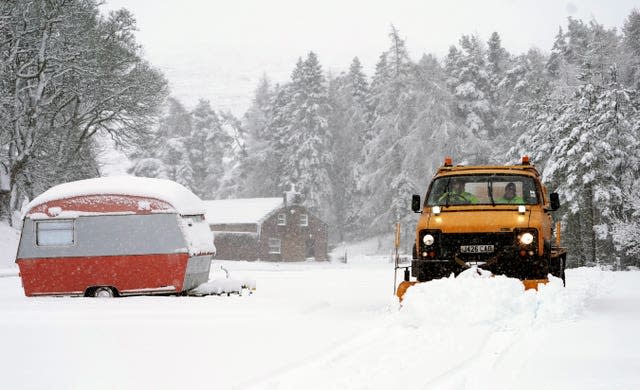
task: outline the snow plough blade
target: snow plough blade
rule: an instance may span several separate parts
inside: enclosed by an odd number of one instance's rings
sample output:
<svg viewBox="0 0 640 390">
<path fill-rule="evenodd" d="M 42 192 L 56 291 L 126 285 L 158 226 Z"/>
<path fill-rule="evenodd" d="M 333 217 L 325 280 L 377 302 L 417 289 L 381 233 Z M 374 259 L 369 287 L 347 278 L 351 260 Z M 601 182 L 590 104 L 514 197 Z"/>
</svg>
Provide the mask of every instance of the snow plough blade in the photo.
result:
<svg viewBox="0 0 640 390">
<path fill-rule="evenodd" d="M 533 289 L 538 290 L 538 285 L 541 284 L 546 284 L 550 281 L 549 280 L 545 278 L 546 279 L 528 279 L 522 280 L 525 290 Z"/>
<path fill-rule="evenodd" d="M 398 298 L 400 302 L 402 302 L 404 294 L 406 293 L 407 289 L 416 284 L 420 282 L 414 281 L 402 281 L 398 287 L 396 291 L 396 295 Z"/>
<path fill-rule="evenodd" d="M 396 295 L 401 303 L 404 295 L 409 288 L 418 283 L 425 283 L 427 282 L 409 281 L 402 281 L 398 287 L 396 291 Z M 522 280 L 525 290 L 535 289 L 537 292 L 539 284 L 546 284 L 550 281 L 547 279 L 526 279 Z"/>
</svg>

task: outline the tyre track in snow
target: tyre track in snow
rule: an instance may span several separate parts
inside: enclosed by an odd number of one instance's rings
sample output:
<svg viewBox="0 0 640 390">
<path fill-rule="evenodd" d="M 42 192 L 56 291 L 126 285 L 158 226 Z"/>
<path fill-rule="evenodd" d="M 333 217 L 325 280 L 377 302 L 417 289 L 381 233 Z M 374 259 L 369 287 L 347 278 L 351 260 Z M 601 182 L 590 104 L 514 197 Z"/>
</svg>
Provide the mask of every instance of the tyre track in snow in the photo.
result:
<svg viewBox="0 0 640 390">
<path fill-rule="evenodd" d="M 487 388 L 488 382 L 496 381 L 492 375 L 505 354 L 519 343 L 520 337 L 525 331 L 502 331 L 495 329 L 493 333 L 469 356 L 459 363 L 437 376 L 421 384 L 418 388 L 431 389 L 464 389 Z M 491 388 L 504 388 L 498 383 L 491 383 Z"/>
<path fill-rule="evenodd" d="M 459 382 L 464 382 L 466 377 L 476 370 L 478 360 L 491 364 L 484 356 L 487 354 L 489 341 L 496 338 L 491 334 L 480 334 L 472 339 L 458 343 L 462 351 L 438 366 L 434 366 L 434 362 L 425 362 L 424 357 L 432 355 L 434 350 L 445 351 L 457 336 L 458 329 L 441 332 L 432 338 L 427 335 L 420 335 L 413 330 L 399 329 L 397 325 L 389 320 L 355 337 L 346 337 L 294 364 L 288 365 L 259 378 L 255 378 L 234 388 L 238 390 L 251 389 L 318 389 L 337 388 L 344 389 L 385 388 L 399 385 L 405 388 L 442 388 L 454 378 L 460 378 Z M 510 343 L 516 336 L 508 338 Z M 381 355 L 380 350 L 388 351 Z M 472 342 L 480 340 L 480 344 Z"/>
<path fill-rule="evenodd" d="M 239 383 L 232 388 L 235 390 L 268 389 L 277 389 L 281 388 L 280 379 L 296 373 L 303 372 L 308 369 L 323 362 L 334 360 L 340 360 L 365 348 L 369 343 L 374 342 L 381 337 L 382 328 L 366 330 L 363 334 L 362 330 L 358 330 L 333 342 L 329 345 L 319 350 L 312 353 L 293 363 L 287 364 L 277 369 Z M 309 388 L 307 385 L 301 388 Z"/>
<path fill-rule="evenodd" d="M 495 328 L 486 326 L 481 329 L 475 329 L 480 334 L 466 336 L 471 340 L 458 341 L 461 328 L 455 328 L 442 331 L 434 328 L 418 328 L 408 329 L 399 323 L 396 314 L 377 322 L 366 332 L 345 337 L 325 348 L 310 355 L 299 361 L 234 387 L 234 389 L 292 389 L 297 388 L 314 389 L 339 388 L 344 389 L 367 388 L 385 388 L 398 385 L 400 381 L 405 388 L 440 388 L 451 382 L 451 378 L 459 378 L 452 383 L 464 382 L 466 377 L 481 368 L 478 362 L 484 362 L 482 367 L 493 364 L 498 356 L 483 357 L 491 351 L 496 351 L 490 345 L 496 343 Z M 435 362 L 425 362 L 424 356 L 432 356 L 435 350 L 446 351 L 452 344 L 456 344 L 463 353 L 458 353 L 448 359 L 442 364 L 433 366 Z M 504 346 L 497 351 L 499 353 L 509 348 L 518 335 L 514 333 L 502 338 Z M 424 381 L 424 376 L 429 376 L 428 380 Z M 388 352 L 380 354 L 381 350 Z"/>
</svg>

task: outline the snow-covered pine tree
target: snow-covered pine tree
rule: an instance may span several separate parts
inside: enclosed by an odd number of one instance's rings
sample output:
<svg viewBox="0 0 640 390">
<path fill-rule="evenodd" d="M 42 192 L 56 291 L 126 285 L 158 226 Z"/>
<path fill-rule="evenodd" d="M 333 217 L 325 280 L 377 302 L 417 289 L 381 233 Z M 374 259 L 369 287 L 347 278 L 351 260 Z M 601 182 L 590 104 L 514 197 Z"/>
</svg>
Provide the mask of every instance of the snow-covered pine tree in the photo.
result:
<svg viewBox="0 0 640 390">
<path fill-rule="evenodd" d="M 625 21 L 622 31 L 623 31 L 623 43 L 627 59 L 625 62 L 624 70 L 621 81 L 626 85 L 636 89 L 640 89 L 640 11 L 637 9 L 633 9 L 630 13 Z"/>
<path fill-rule="evenodd" d="M 281 169 L 281 158 L 282 154 L 278 132 L 282 125 L 282 116 L 286 100 L 286 89 L 278 86 L 272 87 L 268 78 L 264 74 L 255 91 L 251 106 L 245 114 L 241 125 L 244 129 L 244 148 L 238 155 L 238 162 L 230 174 L 235 177 L 237 183 L 235 191 L 230 186 L 221 196 L 254 197 L 279 196 L 278 179 Z"/>
<path fill-rule="evenodd" d="M 159 153 L 159 159 L 163 162 L 167 179 L 171 180 L 183 185 L 192 190 L 193 180 L 193 171 L 189 157 L 189 151 L 186 144 L 188 140 L 188 137 L 176 137 L 167 139 Z"/>
<path fill-rule="evenodd" d="M 249 151 L 249 157 L 254 163 L 250 164 L 256 168 L 248 177 L 249 186 L 255 188 L 255 196 L 280 196 L 285 188 L 289 188 L 289 184 L 283 187 L 282 178 L 284 171 L 285 158 L 288 146 L 286 136 L 289 125 L 292 120 L 292 113 L 289 111 L 292 93 L 290 84 L 282 86 L 276 85 L 269 106 L 267 115 L 268 119 L 267 126 L 263 134 L 264 138 L 254 140 L 261 143 Z M 298 61 L 300 67 L 302 62 Z"/>
<path fill-rule="evenodd" d="M 501 38 L 497 32 L 493 32 L 487 43 L 487 71 L 489 80 L 488 97 L 491 109 L 493 122 L 490 127 L 493 128 L 493 139 L 490 140 L 492 153 L 489 157 L 490 161 L 499 162 L 503 160 L 505 151 L 513 145 L 514 141 L 514 130 L 512 126 L 514 119 L 517 115 L 518 109 L 513 100 L 514 93 L 513 89 L 513 85 L 506 85 L 505 80 L 509 78 L 513 73 L 514 65 L 514 60 L 508 51 L 502 47 Z"/>
<path fill-rule="evenodd" d="M 211 107 L 209 101 L 201 99 L 191 113 L 192 130 L 190 135 L 184 139 L 192 172 L 190 187 L 194 193 L 204 199 L 211 199 L 219 188 L 224 172 L 223 159 L 232 139 L 223 131 L 220 118 Z"/>
<path fill-rule="evenodd" d="M 609 262 L 615 260 L 615 265 L 638 265 L 638 259 L 634 257 L 627 243 L 640 233 L 640 230 L 636 230 L 636 235 L 620 236 L 620 227 L 629 225 L 640 212 L 637 200 L 637 186 L 640 175 L 640 97 L 638 90 L 626 88 L 617 81 L 616 67 L 612 66 L 609 72 L 609 82 L 599 97 L 595 113 L 595 132 L 601 136 L 604 155 L 602 163 L 608 165 L 604 178 L 598 180 L 595 187 L 594 196 L 599 206 L 600 222 L 596 229 L 599 239 L 606 242 L 605 253 L 615 253 L 616 259 L 606 259 L 606 254 L 601 255 Z M 616 247 L 616 251 L 610 250 L 613 243 Z"/>
<path fill-rule="evenodd" d="M 352 60 L 348 73 L 343 74 L 329 82 L 329 101 L 333 111 L 329 119 L 329 127 L 331 134 L 333 161 L 331 172 L 331 177 L 333 189 L 333 213 L 335 220 L 331 221 L 335 227 L 335 232 L 339 241 L 344 240 L 346 232 L 350 230 L 356 230 L 355 221 L 355 206 L 357 179 L 359 173 L 361 150 L 367 128 L 368 111 L 366 101 L 369 87 L 360 62 L 357 57 Z"/>
<path fill-rule="evenodd" d="M 390 110 L 392 106 L 390 102 L 382 100 L 387 98 L 387 89 L 391 78 L 388 72 L 387 56 L 387 52 L 383 52 L 379 57 L 370 86 L 367 98 L 367 107 L 369 108 L 368 125 L 364 135 L 364 141 L 369 142 L 378 135 L 374 132 L 380 129 L 380 126 L 373 126 L 377 119 L 384 116 L 388 113 L 384 110 Z"/>
<path fill-rule="evenodd" d="M 623 28 L 623 39 L 627 50 L 633 55 L 640 58 L 640 12 L 636 7 L 630 11 L 630 13 L 625 20 Z"/>
<path fill-rule="evenodd" d="M 563 134 L 554 133 L 555 122 L 566 109 L 567 102 L 551 97 L 550 92 L 521 103 L 519 113 L 518 119 L 513 125 L 519 135 L 515 143 L 507 154 L 507 161 L 514 162 L 520 161 L 521 157 L 526 155 L 529 156 L 539 170 L 543 171 L 547 163 L 551 156 L 551 152 L 558 140 Z"/>
<path fill-rule="evenodd" d="M 563 31 L 561 26 L 555 38 L 554 41 L 549 58 L 546 64 L 546 70 L 549 75 L 555 78 L 559 78 L 562 74 L 562 70 L 565 65 L 565 57 L 567 50 L 567 45 Z"/>
<path fill-rule="evenodd" d="M 508 65 L 510 54 L 502 47 L 500 35 L 496 32 L 493 32 L 490 37 L 487 43 L 487 56 L 488 70 L 490 77 L 490 83 L 498 83 L 503 73 L 506 71 Z"/>
<path fill-rule="evenodd" d="M 344 87 L 351 97 L 352 97 L 354 105 L 360 106 L 360 109 L 364 109 L 366 100 L 369 90 L 369 86 L 360 61 L 358 57 L 354 57 L 350 65 L 348 74 L 346 76 L 346 82 Z"/>
<path fill-rule="evenodd" d="M 414 87 L 416 95 L 416 115 L 402 142 L 407 154 L 403 158 L 403 169 L 407 171 L 411 180 L 418 185 L 420 192 L 425 190 L 429 179 L 442 163 L 445 155 L 454 156 L 460 163 L 470 154 L 469 150 L 476 150 L 478 139 L 462 124 L 462 120 L 456 116 L 454 106 L 454 98 L 446 85 L 447 76 L 438 59 L 432 55 L 423 55 L 417 66 L 417 73 Z"/>
<path fill-rule="evenodd" d="M 501 112 L 502 120 L 504 126 L 494 143 L 494 161 L 504 161 L 505 152 L 516 145 L 517 138 L 532 125 L 537 126 L 538 122 L 532 124 L 526 120 L 528 110 L 538 108 L 546 101 L 551 90 L 550 78 L 545 71 L 546 57 L 536 49 L 531 49 L 526 53 L 518 56 L 512 61 L 511 66 L 506 72 L 500 83 L 500 88 L 504 99 L 497 112 Z M 545 115 L 542 111 L 540 114 Z"/>
<path fill-rule="evenodd" d="M 612 66 L 605 77 L 606 85 L 598 84 L 603 75 L 589 76 L 587 67 L 583 73 L 584 85 L 580 87 L 573 101 L 566 105 L 561 115 L 555 122 L 555 130 L 560 138 L 551 153 L 551 162 L 544 171 L 545 178 L 554 183 L 565 199 L 569 213 L 574 215 L 567 229 L 579 232 L 580 236 L 568 241 L 588 264 L 598 263 L 613 264 L 625 254 L 613 251 L 612 229 L 634 214 L 626 205 L 624 197 L 636 192 L 632 186 L 640 173 L 638 148 L 640 137 L 638 130 L 638 103 L 637 91 L 624 89 L 617 81 L 616 66 Z"/>
<path fill-rule="evenodd" d="M 625 194 L 625 203 L 628 209 L 613 227 L 611 233 L 615 247 L 621 257 L 620 262 L 620 266 L 629 266 L 640 267 L 640 198 L 635 194 Z M 637 179 L 633 185 L 633 188 L 639 188 L 640 184 L 640 179 Z"/>
<path fill-rule="evenodd" d="M 166 114 L 161 118 L 157 127 L 149 136 L 141 140 L 136 148 L 130 156 L 134 163 L 129 172 L 133 174 L 149 174 L 158 173 L 157 177 L 172 180 L 191 188 L 193 181 L 193 171 L 189 155 L 187 142 L 191 134 L 193 126 L 191 113 L 186 109 L 180 101 L 175 98 L 169 98 L 164 106 Z"/>
<path fill-rule="evenodd" d="M 555 38 L 552 50 L 546 64 L 546 75 L 550 78 L 551 86 L 550 96 L 557 99 L 571 98 L 580 84 L 579 75 L 585 59 L 586 47 L 587 43 L 583 42 L 584 38 L 575 38 L 576 34 L 578 36 L 585 35 L 581 28 L 585 25 L 581 22 L 573 21 L 573 35 L 572 48 L 569 44 L 569 40 L 570 32 L 563 33 L 562 27 L 559 27 L 559 31 Z M 577 51 L 581 54 L 578 57 Z M 581 32 L 576 33 L 576 29 Z"/>
<path fill-rule="evenodd" d="M 392 26 L 389 35 L 391 42 L 390 48 L 380 56 L 372 82 L 369 101 L 371 105 L 370 130 L 364 138 L 368 140 L 363 150 L 363 166 L 358 188 L 360 197 L 357 203 L 359 206 L 358 215 L 360 223 L 365 226 L 371 226 L 371 233 L 389 232 L 397 218 L 389 209 L 394 196 L 383 183 L 388 183 L 401 173 L 402 163 L 395 160 L 400 156 L 404 156 L 402 152 L 392 153 L 395 145 L 399 143 L 416 117 L 415 93 L 413 85 L 415 78 L 415 65 L 410 61 L 404 40 L 400 37 L 396 28 Z"/>
<path fill-rule="evenodd" d="M 566 35 L 567 41 L 565 55 L 566 62 L 579 66 L 583 63 L 587 55 L 588 45 L 590 38 L 589 26 L 585 24 L 582 20 L 576 19 L 569 17 L 568 20 L 567 31 Z"/>
<path fill-rule="evenodd" d="M 586 78 L 598 78 L 589 81 L 601 85 L 605 85 L 610 82 L 610 68 L 614 63 L 616 68 L 620 61 L 619 48 L 621 40 L 617 34 L 615 29 L 607 29 L 602 25 L 593 20 L 589 24 L 589 40 L 586 46 L 585 57 L 582 62 L 581 67 L 586 68 Z M 618 73 L 617 68 L 615 73 Z"/>
<path fill-rule="evenodd" d="M 485 50 L 482 43 L 477 36 L 463 35 L 459 42 L 461 51 L 452 46 L 445 61 L 446 69 L 448 76 L 447 84 L 455 97 L 456 106 L 458 110 L 458 115 L 463 118 L 466 126 L 477 138 L 484 140 L 485 144 L 478 144 L 479 149 L 472 152 L 475 156 L 471 157 L 476 163 L 486 162 L 490 157 L 492 148 L 486 142 L 495 138 L 496 132 L 494 125 L 496 121 L 496 113 L 490 99 L 491 93 L 489 75 L 486 67 Z"/>
<path fill-rule="evenodd" d="M 185 107 L 177 98 L 169 97 L 167 100 L 166 113 L 160 121 L 157 132 L 157 136 L 161 138 L 174 138 L 187 137 L 192 133 L 193 123 L 193 119 L 190 112 Z M 160 140 L 158 142 L 162 143 L 164 141 Z"/>
<path fill-rule="evenodd" d="M 393 157 L 392 163 L 395 165 L 394 170 L 398 173 L 390 180 L 388 191 L 390 195 L 390 204 L 388 205 L 391 227 L 395 223 L 399 223 L 401 227 L 401 241 L 403 245 L 405 253 L 410 253 L 412 246 L 412 240 L 413 234 L 411 233 L 415 226 L 416 218 L 413 212 L 411 212 L 411 201 L 412 195 L 417 193 L 418 189 L 416 184 L 409 176 L 409 171 L 402 168 L 404 159 L 403 152 L 403 147 L 397 142 L 393 147 L 390 153 Z M 380 223 L 385 224 L 385 220 L 374 221 L 374 223 Z"/>
<path fill-rule="evenodd" d="M 266 74 L 263 74 L 255 91 L 251 106 L 244 115 L 243 120 L 243 126 L 246 130 L 247 136 L 251 139 L 266 139 L 265 134 L 269 121 L 269 112 L 271 100 L 273 99 L 273 93 L 270 81 Z"/>
<path fill-rule="evenodd" d="M 327 88 L 321 66 L 315 53 L 310 51 L 305 61 L 299 61 L 293 73 L 290 88 L 290 95 L 291 99 L 285 109 L 288 115 L 283 134 L 283 141 L 286 146 L 283 157 L 284 165 L 284 170 L 280 180 L 281 188 L 285 188 L 294 183 L 305 199 L 305 205 L 324 218 L 329 213 L 332 196 L 332 189 L 329 171 L 332 165 L 332 156 L 330 152 L 330 134 L 328 130 L 328 119 L 331 109 L 328 103 Z"/>
<path fill-rule="evenodd" d="M 214 194 L 216 199 L 221 199 L 236 196 L 244 186 L 246 176 L 242 174 L 240 169 L 247 156 L 247 136 L 241 120 L 237 118 L 230 112 L 220 112 L 221 128 L 222 130 L 216 146 L 222 148 L 221 154 L 222 158 L 221 165 L 222 176 L 218 187 Z"/>
</svg>

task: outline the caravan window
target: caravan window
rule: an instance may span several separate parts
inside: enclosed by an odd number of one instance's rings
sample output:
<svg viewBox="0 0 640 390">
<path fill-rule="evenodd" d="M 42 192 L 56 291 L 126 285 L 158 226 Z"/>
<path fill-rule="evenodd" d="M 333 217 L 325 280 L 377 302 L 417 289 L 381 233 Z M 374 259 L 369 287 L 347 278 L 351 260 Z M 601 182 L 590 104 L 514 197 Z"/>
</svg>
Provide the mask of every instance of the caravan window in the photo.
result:
<svg viewBox="0 0 640 390">
<path fill-rule="evenodd" d="M 71 220 L 59 221 L 36 221 L 36 245 L 41 246 L 68 246 L 74 244 L 74 221 Z"/>
</svg>

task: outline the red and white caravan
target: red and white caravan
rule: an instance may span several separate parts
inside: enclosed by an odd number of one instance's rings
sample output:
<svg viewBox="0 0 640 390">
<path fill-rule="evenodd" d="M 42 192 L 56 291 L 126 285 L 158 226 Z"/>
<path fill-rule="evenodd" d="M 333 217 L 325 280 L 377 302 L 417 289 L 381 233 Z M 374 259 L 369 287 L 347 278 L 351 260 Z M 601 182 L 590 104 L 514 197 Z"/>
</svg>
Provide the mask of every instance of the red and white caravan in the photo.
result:
<svg viewBox="0 0 640 390">
<path fill-rule="evenodd" d="M 133 177 L 106 177 L 68 183 L 53 187 L 32 201 L 25 209 L 21 238 L 16 258 L 26 295 L 69 295 L 102 296 L 145 294 L 180 294 L 208 281 L 212 256 L 215 252 L 213 237 L 204 218 L 204 205 L 198 197 L 183 186 L 168 180 Z"/>
</svg>

